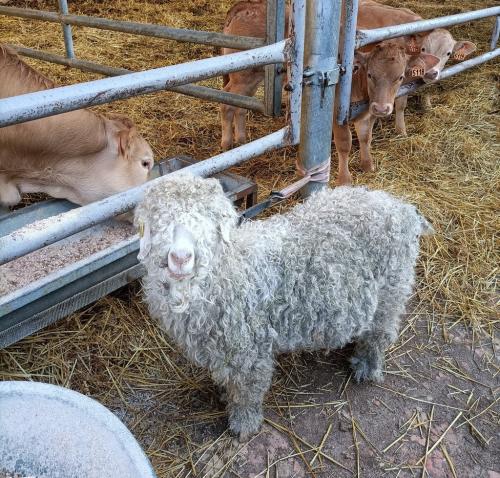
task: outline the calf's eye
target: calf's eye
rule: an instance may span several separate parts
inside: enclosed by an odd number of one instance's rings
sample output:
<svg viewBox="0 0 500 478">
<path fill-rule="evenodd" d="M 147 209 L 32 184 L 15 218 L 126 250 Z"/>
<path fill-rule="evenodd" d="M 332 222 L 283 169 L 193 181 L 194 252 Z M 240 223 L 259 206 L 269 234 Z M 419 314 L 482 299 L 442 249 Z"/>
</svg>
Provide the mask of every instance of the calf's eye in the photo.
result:
<svg viewBox="0 0 500 478">
<path fill-rule="evenodd" d="M 372 76 L 369 72 L 367 75 L 369 79 L 372 79 Z"/>
</svg>

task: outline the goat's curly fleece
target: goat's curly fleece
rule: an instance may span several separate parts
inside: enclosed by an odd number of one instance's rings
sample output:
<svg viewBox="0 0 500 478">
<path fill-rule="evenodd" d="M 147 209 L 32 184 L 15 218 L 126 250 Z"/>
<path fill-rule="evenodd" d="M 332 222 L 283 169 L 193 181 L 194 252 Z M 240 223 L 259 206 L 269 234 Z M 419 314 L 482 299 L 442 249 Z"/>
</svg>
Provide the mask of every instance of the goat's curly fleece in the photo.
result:
<svg viewBox="0 0 500 478">
<path fill-rule="evenodd" d="M 359 187 L 342 187 L 322 190 L 288 212 L 265 220 L 246 222 L 237 227 L 238 215 L 216 180 L 179 175 L 150 187 L 135 214 L 135 224 L 147 223 L 151 230 L 151 251 L 143 261 L 148 273 L 142 283 L 151 314 L 162 321 L 167 331 L 193 362 L 209 369 L 215 382 L 227 388 L 231 429 L 243 440 L 258 430 L 262 419 L 262 399 L 270 385 L 276 354 L 291 351 L 339 348 L 352 341 L 358 342 L 352 362 L 356 379 L 381 379 L 384 351 L 397 336 L 400 317 L 412 288 L 420 235 L 433 230 L 415 208 L 382 191 L 372 191 Z M 187 281 L 169 282 L 160 263 L 167 255 L 172 239 L 172 223 L 184 224 L 195 236 L 195 276 Z"/>
</svg>

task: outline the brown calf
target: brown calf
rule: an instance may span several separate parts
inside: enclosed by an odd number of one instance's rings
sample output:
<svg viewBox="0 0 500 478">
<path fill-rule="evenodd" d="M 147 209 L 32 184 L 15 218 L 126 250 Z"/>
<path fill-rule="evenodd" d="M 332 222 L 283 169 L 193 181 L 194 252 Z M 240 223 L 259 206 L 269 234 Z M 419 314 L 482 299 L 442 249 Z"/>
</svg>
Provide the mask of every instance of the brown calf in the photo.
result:
<svg viewBox="0 0 500 478">
<path fill-rule="evenodd" d="M 427 71 L 423 78 L 427 84 L 439 80 L 440 74 L 449 58 L 462 60 L 476 50 L 476 45 L 468 41 L 455 41 L 450 32 L 444 29 L 436 29 L 432 31 L 403 38 L 413 51 L 431 54 L 439 58 L 439 63 Z M 423 18 L 406 8 L 398 8 L 380 4 L 372 0 L 361 0 L 359 4 L 358 23 L 362 28 L 369 29 L 414 22 Z M 396 99 L 395 105 L 396 115 L 396 131 L 401 134 L 406 135 L 406 128 L 404 114 L 407 102 L 407 95 Z M 425 107 L 430 107 L 429 95 L 424 94 L 423 98 Z"/>
<path fill-rule="evenodd" d="M 144 183 L 153 165 L 153 154 L 149 145 L 139 133 L 131 120 L 125 116 L 117 115 L 101 116 L 87 109 L 83 109 L 16 125 L 0 128 L 0 205 L 16 205 L 21 199 L 21 193 L 42 192 L 58 198 L 64 198 L 81 205 L 98 200 L 110 195 Z M 53 82 L 26 64 L 10 49 L 0 45 L 0 98 L 8 97 L 53 88 Z"/>
<path fill-rule="evenodd" d="M 354 66 L 351 95 L 351 101 L 369 101 L 369 109 L 355 119 L 354 123 L 360 146 L 361 168 L 365 171 L 374 171 L 374 165 L 371 154 L 372 129 L 377 118 L 383 118 L 388 116 L 392 113 L 396 94 L 399 88 L 406 79 L 424 76 L 426 72 L 437 64 L 439 59 L 435 56 L 424 53 L 416 55 L 409 55 L 399 41 L 389 41 L 378 43 L 370 52 L 356 52 Z M 352 139 L 349 125 L 338 125 L 334 120 L 334 140 L 339 160 L 339 172 L 337 180 L 337 184 L 341 185 L 350 184 L 352 180 L 348 165 L 348 159 L 352 144 Z"/>
</svg>

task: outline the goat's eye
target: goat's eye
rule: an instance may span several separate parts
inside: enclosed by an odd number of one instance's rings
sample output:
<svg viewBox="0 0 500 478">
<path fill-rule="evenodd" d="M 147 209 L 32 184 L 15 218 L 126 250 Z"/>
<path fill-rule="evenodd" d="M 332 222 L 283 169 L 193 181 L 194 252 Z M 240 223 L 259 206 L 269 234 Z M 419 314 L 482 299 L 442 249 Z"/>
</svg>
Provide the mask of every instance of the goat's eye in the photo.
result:
<svg viewBox="0 0 500 478">
<path fill-rule="evenodd" d="M 142 163 L 141 163 L 144 168 L 149 169 L 150 165 L 151 164 L 147 161 L 142 161 Z"/>
<path fill-rule="evenodd" d="M 399 77 L 399 81 L 403 81 L 404 77 L 404 75 L 402 75 Z"/>
<path fill-rule="evenodd" d="M 448 57 L 451 56 L 451 52 L 448 52 L 447 55 Z"/>
<path fill-rule="evenodd" d="M 425 47 L 422 47 L 421 50 L 423 52 L 427 51 L 426 50 Z"/>
<path fill-rule="evenodd" d="M 372 76 L 369 72 L 367 75 L 369 79 L 372 79 Z"/>
</svg>

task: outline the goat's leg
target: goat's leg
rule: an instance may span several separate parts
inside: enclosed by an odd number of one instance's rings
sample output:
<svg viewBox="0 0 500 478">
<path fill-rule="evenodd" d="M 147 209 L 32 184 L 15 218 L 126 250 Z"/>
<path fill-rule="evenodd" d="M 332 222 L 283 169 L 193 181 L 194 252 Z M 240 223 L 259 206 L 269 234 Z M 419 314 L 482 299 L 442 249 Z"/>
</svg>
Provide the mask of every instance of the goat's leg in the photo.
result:
<svg viewBox="0 0 500 478">
<path fill-rule="evenodd" d="M 229 415 L 229 424 L 231 432 L 238 437 L 240 442 L 245 442 L 253 435 L 259 431 L 263 421 L 263 414 L 262 407 L 265 394 L 270 387 L 271 383 L 273 368 L 273 362 L 271 357 L 266 360 L 259 360 L 259 365 L 253 368 L 251 374 L 239 374 L 233 373 L 230 377 L 226 387 L 227 393 L 227 408 Z"/>
<path fill-rule="evenodd" d="M 368 172 L 375 171 L 375 167 L 371 153 L 372 131 L 376 118 L 369 114 L 367 116 L 360 120 L 355 121 L 355 127 L 360 146 L 360 166 L 363 171 Z"/>
<path fill-rule="evenodd" d="M 397 133 L 402 135 L 407 136 L 405 121 L 405 111 L 407 104 L 408 96 L 403 96 L 395 99 L 395 112 L 396 120 L 395 129 Z"/>
<path fill-rule="evenodd" d="M 13 206 L 17 204 L 21 201 L 21 196 L 19 190 L 15 184 L 7 179 L 4 175 L 0 175 L 0 206 Z"/>
<path fill-rule="evenodd" d="M 367 380 L 371 380 L 377 382 L 383 381 L 383 373 L 385 361 L 384 355 L 387 345 L 381 334 L 369 333 L 356 341 L 355 350 L 353 355 L 350 360 L 351 367 L 353 371 L 355 380 L 359 382 Z"/>
<path fill-rule="evenodd" d="M 352 137 L 349 125 L 339 125 L 334 121 L 333 129 L 334 137 L 334 141 L 339 161 L 338 174 L 336 182 L 337 185 L 350 185 L 352 182 L 352 177 L 349 171 L 349 156 L 352 145 Z"/>
</svg>

